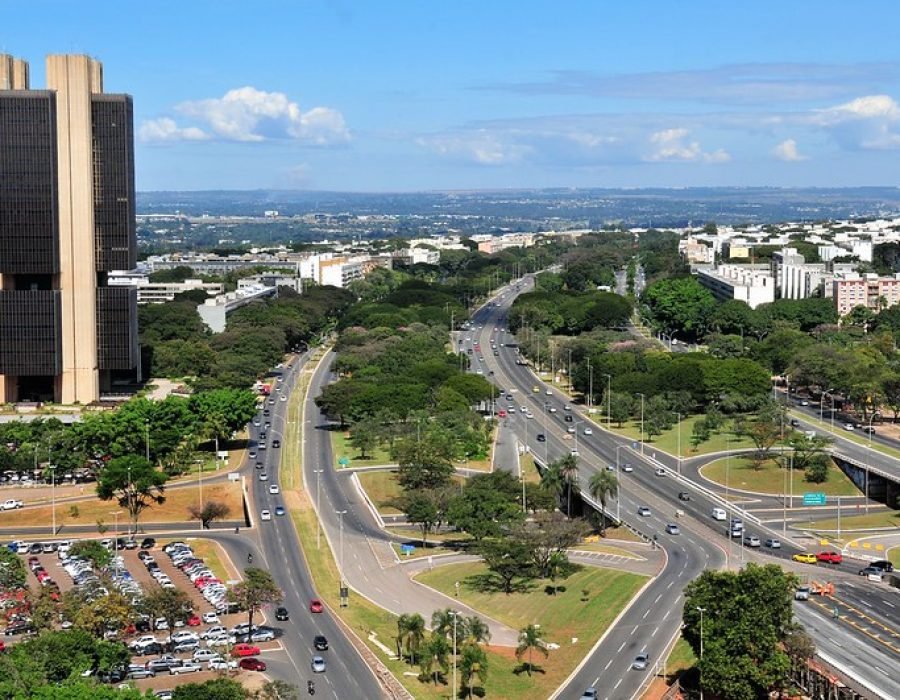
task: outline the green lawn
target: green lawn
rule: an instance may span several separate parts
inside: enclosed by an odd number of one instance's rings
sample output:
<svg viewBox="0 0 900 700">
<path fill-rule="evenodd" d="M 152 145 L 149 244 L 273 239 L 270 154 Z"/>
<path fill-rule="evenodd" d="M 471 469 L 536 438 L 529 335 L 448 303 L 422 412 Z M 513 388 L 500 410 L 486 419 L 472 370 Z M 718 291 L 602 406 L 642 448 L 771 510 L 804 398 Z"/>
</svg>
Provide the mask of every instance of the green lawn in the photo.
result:
<svg viewBox="0 0 900 700">
<path fill-rule="evenodd" d="M 880 510 L 869 514 L 841 516 L 841 530 L 860 530 L 878 528 L 900 527 L 900 511 L 894 510 Z M 811 529 L 837 530 L 837 518 L 824 520 L 814 521 L 810 524 Z M 848 507 L 847 512 L 853 512 Z"/>
<path fill-rule="evenodd" d="M 679 638 L 672 650 L 668 658 L 666 665 L 667 674 L 672 675 L 691 668 L 696 664 L 698 660 L 689 644 L 683 638 Z"/>
<path fill-rule="evenodd" d="M 354 447 L 349 439 L 350 433 L 338 429 L 330 431 L 332 443 L 332 451 L 335 469 L 342 468 L 338 461 L 342 456 L 350 459 L 348 467 L 359 467 L 392 464 L 393 462 L 387 450 L 380 445 L 373 449 L 367 454 L 365 459 L 361 457 L 359 451 Z"/>
<path fill-rule="evenodd" d="M 367 471 L 356 473 L 363 488 L 381 515 L 396 514 L 402 512 L 389 504 L 391 500 L 401 495 L 401 489 L 396 480 L 396 471 Z"/>
<path fill-rule="evenodd" d="M 768 494 L 780 494 L 785 492 L 785 471 L 772 459 L 766 460 L 758 470 L 753 468 L 750 459 L 742 457 L 731 457 L 730 459 L 722 458 L 702 467 L 701 472 L 703 476 L 721 485 L 725 485 L 727 472 L 729 487 Z M 793 493 L 798 496 L 806 492 L 820 492 L 836 496 L 860 495 L 859 491 L 850 479 L 837 467 L 832 465 L 828 473 L 828 479 L 825 483 L 815 484 L 805 481 L 802 470 L 795 470 L 793 477 Z"/>
<path fill-rule="evenodd" d="M 459 596 L 463 602 L 515 629 L 521 629 L 530 624 L 540 624 L 542 639 L 560 644 L 560 649 L 550 652 L 549 658 L 534 659 L 547 673 L 533 675 L 534 690 L 544 689 L 524 697 L 548 697 L 556 686 L 561 683 L 645 582 L 645 577 L 610 569 L 585 567 L 564 581 L 557 581 L 557 585 L 564 586 L 566 590 L 551 596 L 543 590 L 549 581 L 537 580 L 528 592 L 510 594 L 477 592 L 466 581 L 467 577 L 485 572 L 486 568 L 481 562 L 442 566 L 418 575 L 417 580 L 451 596 L 455 595 L 454 582 L 461 581 Z M 520 697 L 503 693 L 496 697 Z M 587 600 L 583 600 L 583 590 L 588 590 Z M 573 645 L 572 638 L 579 639 Z"/>
<path fill-rule="evenodd" d="M 519 456 L 520 467 L 524 476 L 526 483 L 540 483 L 540 474 L 534 462 L 534 458 L 530 452 Z"/>
<path fill-rule="evenodd" d="M 726 427 L 711 436 L 709 440 L 701 444 L 695 450 L 690 441 L 694 424 L 705 416 L 695 415 L 682 420 L 680 424 L 681 440 L 681 455 L 684 459 L 699 455 L 734 449 L 752 447 L 753 443 L 747 438 L 737 436 L 730 431 L 730 423 L 726 423 Z M 649 450 L 658 449 L 677 457 L 679 453 L 678 446 L 679 426 L 675 423 L 671 428 L 656 436 L 651 439 L 645 436 L 645 451 Z M 628 437 L 636 441 L 640 441 L 640 420 L 624 423 L 620 429 L 614 421 L 612 425 L 612 431 L 620 435 Z M 607 423 L 603 416 L 597 415 L 593 418 L 597 424 L 606 427 Z"/>
<path fill-rule="evenodd" d="M 889 559 L 893 564 L 896 568 L 900 568 L 900 547 L 894 547 L 888 551 L 887 555 Z"/>
</svg>

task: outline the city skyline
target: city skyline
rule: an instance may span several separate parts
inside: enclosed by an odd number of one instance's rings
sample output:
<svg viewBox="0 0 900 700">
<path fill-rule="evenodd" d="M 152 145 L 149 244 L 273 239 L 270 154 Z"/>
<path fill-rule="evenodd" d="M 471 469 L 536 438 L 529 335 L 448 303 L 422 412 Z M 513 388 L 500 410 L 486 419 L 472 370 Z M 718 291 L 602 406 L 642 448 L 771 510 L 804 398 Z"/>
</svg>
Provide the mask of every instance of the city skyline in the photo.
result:
<svg viewBox="0 0 900 700">
<path fill-rule="evenodd" d="M 17 8 L 10 18 L 3 50 L 32 62 L 32 84 L 42 84 L 41 59 L 49 53 L 84 52 L 104 62 L 108 86 L 134 95 L 137 189 L 309 189 L 361 191 L 543 187 L 818 186 L 893 185 L 900 177 L 900 62 L 890 34 L 900 11 L 888 2 L 869 3 L 864 11 L 836 2 L 817 3 L 815 13 L 767 2 L 737 8 L 701 1 L 684 8 L 649 2 L 620 5 L 571 2 L 562 10 L 537 2 L 483 6 L 471 2 L 428 7 L 402 3 L 266 2 L 249 11 L 239 3 L 160 3 L 122 13 L 110 12 L 111 2 L 100 0 L 75 6 L 48 1 Z"/>
</svg>

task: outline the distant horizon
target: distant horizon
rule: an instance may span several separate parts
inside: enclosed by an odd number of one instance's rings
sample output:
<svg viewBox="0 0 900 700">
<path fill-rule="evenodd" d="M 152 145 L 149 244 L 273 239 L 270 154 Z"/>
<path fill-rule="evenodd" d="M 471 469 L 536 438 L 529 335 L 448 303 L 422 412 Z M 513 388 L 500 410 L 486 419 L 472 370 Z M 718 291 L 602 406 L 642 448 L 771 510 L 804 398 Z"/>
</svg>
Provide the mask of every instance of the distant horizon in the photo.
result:
<svg viewBox="0 0 900 700">
<path fill-rule="evenodd" d="M 102 61 L 105 91 L 133 95 L 136 179 L 139 191 L 208 191 L 300 188 L 323 192 L 391 193 L 576 188 L 668 188 L 690 186 L 858 187 L 871 180 L 900 182 L 900 57 L 895 46 L 900 4 L 887 0 L 854 4 L 839 0 L 821 0 L 814 5 L 759 0 L 751 3 L 574 0 L 561 8 L 541 0 L 489 3 L 380 3 L 272 0 L 253 6 L 206 1 L 158 0 L 123 11 L 116 0 L 20 3 L 4 20 L 4 51 L 30 62 L 32 89 L 44 87 L 46 54 L 86 53 Z"/>
</svg>

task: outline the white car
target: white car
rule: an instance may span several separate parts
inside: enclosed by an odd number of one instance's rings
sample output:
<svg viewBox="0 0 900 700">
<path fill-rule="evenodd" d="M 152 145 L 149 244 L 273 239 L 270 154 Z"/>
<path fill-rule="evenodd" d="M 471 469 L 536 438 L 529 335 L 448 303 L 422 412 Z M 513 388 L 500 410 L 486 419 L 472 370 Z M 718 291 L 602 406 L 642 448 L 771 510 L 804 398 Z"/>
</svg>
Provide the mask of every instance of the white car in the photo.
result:
<svg viewBox="0 0 900 700">
<path fill-rule="evenodd" d="M 548 389 L 545 390 L 545 394 L 549 396 L 552 396 L 552 390 L 548 388 Z"/>
<path fill-rule="evenodd" d="M 621 468 L 623 472 L 629 473 L 633 472 L 633 466 L 627 463 L 621 466 Z"/>
<path fill-rule="evenodd" d="M 214 612 L 205 612 L 202 616 L 202 622 L 205 624 L 217 625 L 220 621 L 218 615 Z"/>
<path fill-rule="evenodd" d="M 217 655 L 217 657 L 209 660 L 208 665 L 208 670 L 228 670 L 238 668 L 238 661 L 235 659 L 226 659 L 220 655 Z"/>
<path fill-rule="evenodd" d="M 206 662 L 221 658 L 221 655 L 217 652 L 207 648 L 203 649 L 198 649 L 193 652 L 192 656 L 192 660 L 196 662 Z"/>
<path fill-rule="evenodd" d="M 269 487 L 269 493 L 275 495 L 279 494 L 280 492 L 279 486 L 276 484 L 271 484 Z"/>
<path fill-rule="evenodd" d="M 265 509 L 261 511 L 260 515 L 260 519 L 263 521 L 271 521 L 272 517 L 271 512 L 267 509 Z"/>
<path fill-rule="evenodd" d="M 593 434 L 592 428 L 588 427 L 583 430 L 583 434 L 589 436 Z"/>
<path fill-rule="evenodd" d="M 556 413 L 557 411 L 556 407 L 550 406 L 547 410 L 551 413 Z"/>
<path fill-rule="evenodd" d="M 847 431 L 853 431 L 855 428 L 853 424 L 851 423 L 844 423 L 843 428 Z"/>
<path fill-rule="evenodd" d="M 260 472 L 259 477 L 258 477 L 260 481 L 266 481 L 268 480 L 268 476 L 266 472 Z"/>
<path fill-rule="evenodd" d="M 169 671 L 170 675 L 178 675 L 183 673 L 202 672 L 202 666 L 198 663 L 191 661 L 185 661 L 182 665 L 173 667 Z"/>
</svg>

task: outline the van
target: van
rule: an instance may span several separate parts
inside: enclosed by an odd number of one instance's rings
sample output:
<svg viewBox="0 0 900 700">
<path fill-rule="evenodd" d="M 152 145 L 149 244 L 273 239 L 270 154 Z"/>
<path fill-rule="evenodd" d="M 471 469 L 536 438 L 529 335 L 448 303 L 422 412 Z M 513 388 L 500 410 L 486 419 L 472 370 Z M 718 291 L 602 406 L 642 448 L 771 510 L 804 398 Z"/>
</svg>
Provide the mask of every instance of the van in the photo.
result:
<svg viewBox="0 0 900 700">
<path fill-rule="evenodd" d="M 720 521 L 725 521 L 727 518 L 727 514 L 725 510 L 717 507 L 712 509 L 712 516 L 715 520 Z"/>
<path fill-rule="evenodd" d="M 816 432 L 812 430 L 809 430 L 804 432 L 805 435 L 807 439 L 811 440 L 815 438 L 816 436 Z"/>
</svg>

